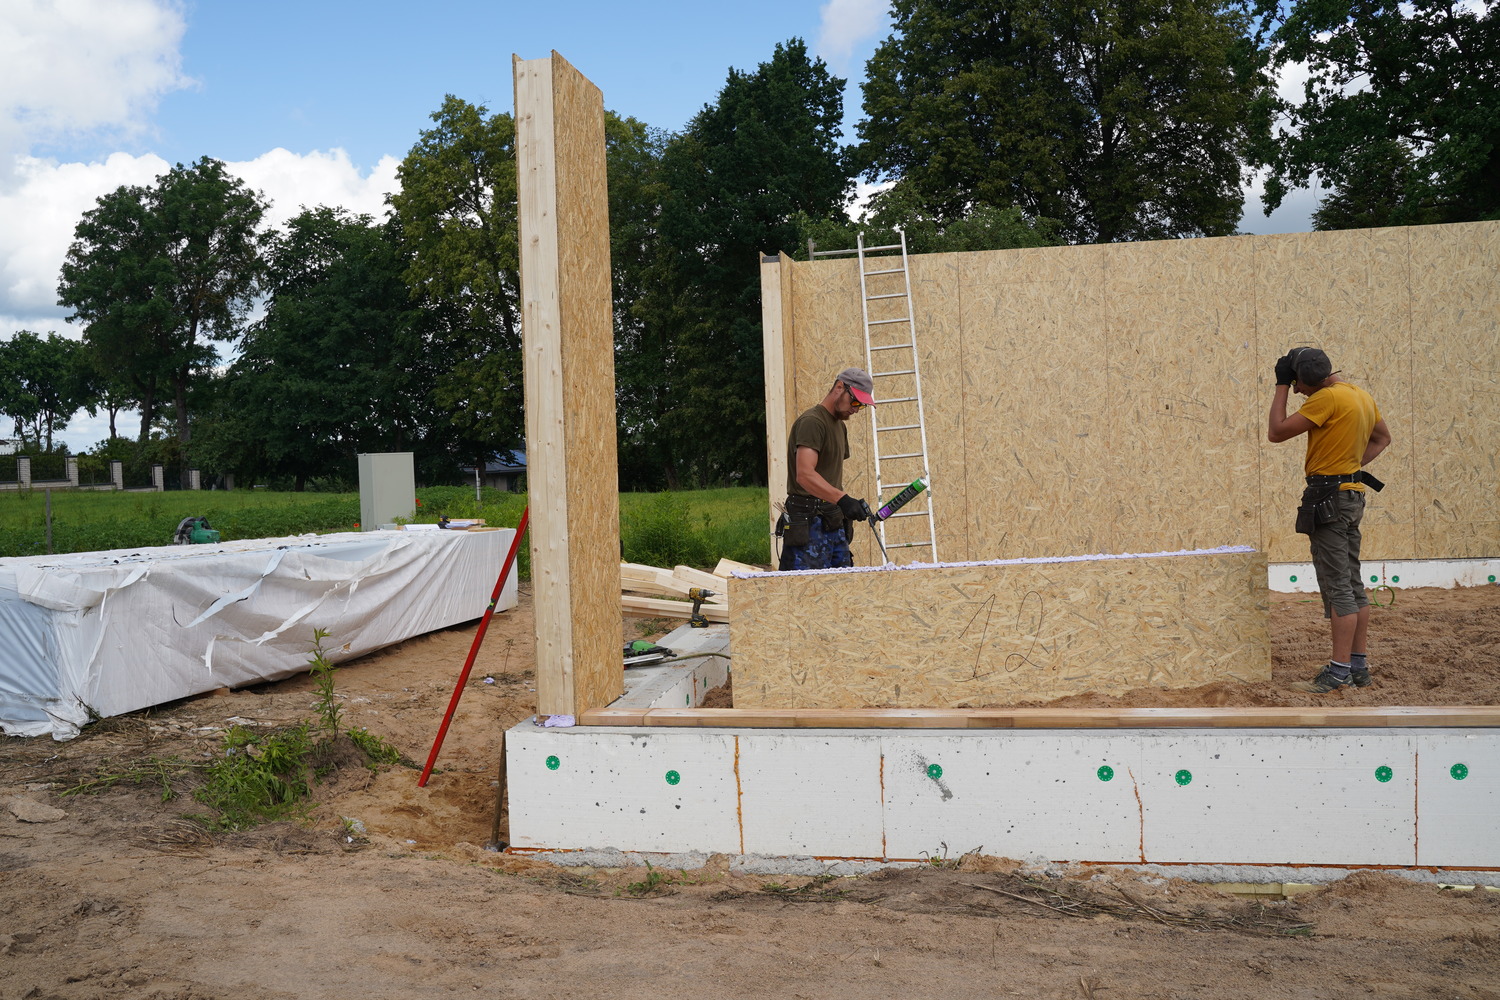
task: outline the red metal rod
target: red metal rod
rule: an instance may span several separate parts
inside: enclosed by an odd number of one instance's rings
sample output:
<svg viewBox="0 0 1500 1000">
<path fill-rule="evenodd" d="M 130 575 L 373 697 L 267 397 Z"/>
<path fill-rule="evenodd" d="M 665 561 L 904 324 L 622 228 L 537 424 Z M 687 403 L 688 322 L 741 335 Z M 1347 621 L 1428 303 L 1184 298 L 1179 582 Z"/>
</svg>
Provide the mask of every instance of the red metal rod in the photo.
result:
<svg viewBox="0 0 1500 1000">
<path fill-rule="evenodd" d="M 523 512 L 488 606 L 482 618 L 449 705 L 418 783 L 419 787 L 425 787 L 432 771 L 481 644 L 514 561 L 523 535 L 526 531 L 529 515 L 529 504 Z"/>
</svg>

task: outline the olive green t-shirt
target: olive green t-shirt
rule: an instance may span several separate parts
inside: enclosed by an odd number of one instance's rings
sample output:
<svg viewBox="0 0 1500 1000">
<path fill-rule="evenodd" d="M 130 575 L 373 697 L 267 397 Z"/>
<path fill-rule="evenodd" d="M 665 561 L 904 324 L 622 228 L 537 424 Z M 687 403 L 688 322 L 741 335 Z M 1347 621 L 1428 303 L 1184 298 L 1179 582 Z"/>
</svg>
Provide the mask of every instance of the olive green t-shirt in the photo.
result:
<svg viewBox="0 0 1500 1000">
<path fill-rule="evenodd" d="M 813 448 L 818 454 L 816 472 L 835 488 L 842 489 L 842 464 L 850 456 L 846 426 L 819 403 L 813 406 L 798 417 L 791 429 L 788 446 L 788 494 L 813 495 L 798 483 L 796 476 L 796 452 L 799 447 Z"/>
</svg>

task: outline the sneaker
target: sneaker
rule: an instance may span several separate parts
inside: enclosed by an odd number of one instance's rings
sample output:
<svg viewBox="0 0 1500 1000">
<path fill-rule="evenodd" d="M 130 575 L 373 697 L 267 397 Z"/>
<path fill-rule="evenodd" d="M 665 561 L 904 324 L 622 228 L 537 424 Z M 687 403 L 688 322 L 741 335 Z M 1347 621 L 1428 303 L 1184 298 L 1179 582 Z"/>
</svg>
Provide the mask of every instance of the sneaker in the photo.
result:
<svg viewBox="0 0 1500 1000">
<path fill-rule="evenodd" d="M 1347 686 L 1351 683 L 1351 678 L 1339 678 L 1325 668 L 1312 681 L 1296 681 L 1289 686 L 1293 689 L 1306 692 L 1322 694 Z"/>
<path fill-rule="evenodd" d="M 1369 670 L 1355 668 L 1351 670 L 1350 681 L 1355 687 L 1369 687 L 1372 683 L 1372 678 Z"/>
</svg>

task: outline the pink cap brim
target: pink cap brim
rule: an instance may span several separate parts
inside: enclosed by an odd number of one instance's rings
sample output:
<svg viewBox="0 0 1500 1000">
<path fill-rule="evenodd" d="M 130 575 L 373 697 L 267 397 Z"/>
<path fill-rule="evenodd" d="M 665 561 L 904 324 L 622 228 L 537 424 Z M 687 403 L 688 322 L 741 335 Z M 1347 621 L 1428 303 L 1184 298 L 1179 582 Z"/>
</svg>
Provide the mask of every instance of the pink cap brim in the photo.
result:
<svg viewBox="0 0 1500 1000">
<path fill-rule="evenodd" d="M 872 396 L 856 386 L 848 386 L 850 392 L 861 404 L 868 406 L 874 406 L 876 404 Z"/>
</svg>

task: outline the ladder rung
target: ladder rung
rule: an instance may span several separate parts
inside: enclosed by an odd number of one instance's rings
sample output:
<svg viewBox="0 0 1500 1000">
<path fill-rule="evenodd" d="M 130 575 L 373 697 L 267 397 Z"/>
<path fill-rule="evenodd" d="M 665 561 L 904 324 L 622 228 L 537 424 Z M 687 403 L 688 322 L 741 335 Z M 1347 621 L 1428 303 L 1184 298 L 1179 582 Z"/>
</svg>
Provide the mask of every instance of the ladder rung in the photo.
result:
<svg viewBox="0 0 1500 1000">
<path fill-rule="evenodd" d="M 899 511 L 888 516 L 886 520 L 898 517 L 924 517 L 928 516 L 930 512 L 926 510 L 919 510 L 917 511 Z"/>
<path fill-rule="evenodd" d="M 872 377 L 880 377 L 915 374 L 915 369 L 911 370 L 897 370 L 885 372 L 872 373 Z"/>
<path fill-rule="evenodd" d="M 875 346 L 874 344 L 870 348 L 871 351 L 898 349 L 913 348 L 915 344 L 909 343 L 904 344 L 884 345 Z"/>
<path fill-rule="evenodd" d="M 909 481 L 901 481 L 901 482 L 881 484 L 877 485 L 877 491 L 881 491 L 891 489 L 903 489 L 911 485 Z"/>
<path fill-rule="evenodd" d="M 903 425 L 887 427 L 875 427 L 877 432 L 895 431 L 920 428 L 921 424 L 911 424 L 907 425 Z"/>
<path fill-rule="evenodd" d="M 898 250 L 902 248 L 900 244 L 887 245 L 870 247 L 869 246 L 863 247 L 863 252 L 867 254 L 887 250 Z"/>
<path fill-rule="evenodd" d="M 897 318 L 893 319 L 887 319 L 883 320 L 869 321 L 868 326 L 881 325 L 895 323 L 909 323 L 912 321 L 908 318 Z"/>
<path fill-rule="evenodd" d="M 917 452 L 913 453 L 908 453 L 889 455 L 884 455 L 878 456 L 884 461 L 888 461 L 908 458 L 923 457 L 923 452 Z"/>
<path fill-rule="evenodd" d="M 906 293 L 902 292 L 897 293 L 883 294 L 880 295 L 866 296 L 866 301 L 873 301 L 901 297 L 905 297 Z"/>
<path fill-rule="evenodd" d="M 865 271 L 862 273 L 866 276 L 894 273 L 900 273 L 904 271 L 904 268 L 893 268 L 870 271 Z"/>
<path fill-rule="evenodd" d="M 911 401 L 916 401 L 918 397 L 912 396 L 914 397 L 904 397 L 884 399 L 877 401 L 880 405 L 886 405 Z"/>
<path fill-rule="evenodd" d="M 892 548 L 925 547 L 932 547 L 932 542 L 927 542 L 892 543 L 886 546 L 887 549 Z"/>
</svg>

